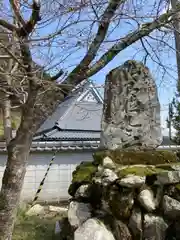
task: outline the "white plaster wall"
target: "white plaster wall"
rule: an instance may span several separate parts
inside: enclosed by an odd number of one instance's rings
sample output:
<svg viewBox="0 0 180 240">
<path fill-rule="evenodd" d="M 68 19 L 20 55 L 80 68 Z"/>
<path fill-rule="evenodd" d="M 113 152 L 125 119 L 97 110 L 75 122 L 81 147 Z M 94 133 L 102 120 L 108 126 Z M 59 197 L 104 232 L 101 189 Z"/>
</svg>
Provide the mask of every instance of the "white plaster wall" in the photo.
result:
<svg viewBox="0 0 180 240">
<path fill-rule="evenodd" d="M 83 161 L 92 161 L 92 152 L 80 152 L 75 153 L 71 153 L 59 153 L 57 154 L 53 164 L 50 169 L 42 190 L 39 196 L 39 201 L 46 201 L 50 202 L 67 200 L 69 198 L 68 191 L 69 184 L 71 183 L 71 179 L 72 173 L 75 169 L 78 164 Z M 21 200 L 30 202 L 32 201 L 38 188 L 40 183 L 43 178 L 46 171 L 49 163 L 53 155 L 53 151 L 48 153 L 31 153 L 25 177 L 23 188 L 21 195 Z M 6 154 L 0 154 L 0 188 L 2 183 L 2 178 L 5 167 L 6 159 Z"/>
</svg>

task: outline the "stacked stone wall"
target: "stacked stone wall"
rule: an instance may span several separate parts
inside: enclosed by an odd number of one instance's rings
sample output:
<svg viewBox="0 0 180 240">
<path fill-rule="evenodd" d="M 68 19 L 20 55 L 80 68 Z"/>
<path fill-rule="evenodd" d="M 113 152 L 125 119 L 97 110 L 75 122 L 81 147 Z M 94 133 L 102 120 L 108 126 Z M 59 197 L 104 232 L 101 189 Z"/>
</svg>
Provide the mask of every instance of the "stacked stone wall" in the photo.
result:
<svg viewBox="0 0 180 240">
<path fill-rule="evenodd" d="M 117 151 L 106 151 L 94 153 L 94 162 L 82 162 L 73 173 L 73 178 L 72 183 L 69 188 L 69 193 L 72 197 L 69 205 L 67 222 L 71 231 L 69 239 L 82 240 L 80 239 L 108 240 L 135 239 L 133 240 L 148 239 L 167 239 L 180 239 L 180 164 L 175 153 L 166 151 Z"/>
</svg>

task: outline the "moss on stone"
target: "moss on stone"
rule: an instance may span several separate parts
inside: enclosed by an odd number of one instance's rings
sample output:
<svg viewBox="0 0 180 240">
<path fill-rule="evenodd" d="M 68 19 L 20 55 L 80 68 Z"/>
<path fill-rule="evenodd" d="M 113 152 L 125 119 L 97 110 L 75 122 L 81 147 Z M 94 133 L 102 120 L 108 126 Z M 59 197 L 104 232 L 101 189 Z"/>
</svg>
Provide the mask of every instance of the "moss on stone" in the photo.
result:
<svg viewBox="0 0 180 240">
<path fill-rule="evenodd" d="M 166 170 L 171 171 L 176 170 L 180 170 L 180 162 L 177 163 L 161 164 L 156 165 L 156 167 Z"/>
<path fill-rule="evenodd" d="M 144 167 L 138 166 L 132 166 L 130 167 L 129 167 L 122 169 L 117 172 L 118 177 L 123 178 L 121 177 L 125 177 L 127 175 L 131 174 L 139 176 L 143 176 L 152 175 L 160 172 L 164 172 L 166 170 L 162 169 L 149 166 Z"/>
<path fill-rule="evenodd" d="M 68 193 L 72 196 L 74 196 L 75 193 L 78 188 L 83 184 L 87 183 L 91 183 L 92 179 L 92 178 L 94 174 L 97 170 L 97 166 L 93 165 L 93 163 L 91 162 L 82 162 L 81 164 L 77 166 L 75 171 L 72 174 L 72 182 L 70 186 L 69 185 Z"/>
<path fill-rule="evenodd" d="M 82 162 L 81 164 L 77 166 L 75 171 L 72 174 L 73 177 L 72 182 L 73 182 L 90 181 L 91 183 L 92 175 L 96 172 L 97 168 L 97 167 L 92 164 L 92 162 Z"/>
<path fill-rule="evenodd" d="M 176 184 L 175 187 L 177 189 L 180 191 L 180 183 L 178 184 Z"/>
<path fill-rule="evenodd" d="M 169 163 L 177 163 L 177 156 L 174 152 L 170 151 L 165 151 L 167 150 L 161 151 L 152 150 L 144 151 L 136 151 L 128 150 L 130 151 L 120 150 L 113 150 L 115 151 L 105 150 L 107 151 L 102 151 L 98 152 L 93 155 L 94 159 L 94 164 L 99 165 L 97 164 L 102 164 L 103 159 L 107 156 L 111 158 L 112 159 L 114 163 L 125 165 L 140 164 L 153 165 Z"/>
</svg>

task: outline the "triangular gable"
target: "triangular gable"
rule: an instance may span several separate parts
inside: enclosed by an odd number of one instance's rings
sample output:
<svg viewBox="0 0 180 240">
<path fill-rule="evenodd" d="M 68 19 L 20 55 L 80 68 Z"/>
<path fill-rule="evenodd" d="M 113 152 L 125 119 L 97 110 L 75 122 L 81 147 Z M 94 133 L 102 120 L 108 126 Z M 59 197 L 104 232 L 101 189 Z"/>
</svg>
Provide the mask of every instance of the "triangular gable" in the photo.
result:
<svg viewBox="0 0 180 240">
<path fill-rule="evenodd" d="M 60 104 L 56 110 L 44 123 L 37 132 L 36 135 L 38 135 L 41 133 L 45 132 L 49 129 L 50 130 L 55 126 L 59 127 L 60 128 L 66 128 L 66 126 L 71 128 L 69 124 L 66 125 L 66 119 L 72 115 L 70 114 L 74 114 L 74 110 L 75 104 L 76 106 L 78 101 L 80 103 L 78 104 L 85 103 L 91 103 L 96 105 L 98 103 L 103 103 L 102 97 L 91 80 L 87 80 L 82 83 L 75 87 L 75 88 L 65 101 Z M 78 117 L 76 113 L 76 118 L 75 122 L 77 122 L 77 118 L 82 114 L 78 113 Z M 79 128 L 79 123 L 78 126 L 75 123 L 74 127 L 75 129 L 75 125 Z M 84 127 L 83 128 L 87 126 L 87 122 Z M 96 116 L 92 118 L 97 118 L 97 116 Z M 101 116 L 98 116 L 98 120 L 99 118 Z M 86 122 L 86 119 L 83 121 Z M 93 114 L 97 115 L 96 113 Z M 99 127 L 100 126 L 96 127 L 99 128 Z"/>
<path fill-rule="evenodd" d="M 77 98 L 73 102 L 69 108 L 66 112 L 59 120 L 56 125 L 59 129 L 64 129 L 85 130 L 89 130 L 93 131 L 94 130 L 99 131 L 100 129 L 100 125 L 102 112 L 103 102 L 102 98 L 100 94 L 97 90 L 94 84 L 89 80 Z"/>
<path fill-rule="evenodd" d="M 77 100 L 77 102 L 84 102 L 88 103 L 86 102 L 93 103 L 91 102 L 98 103 L 103 103 L 103 101 L 102 97 L 100 93 L 96 87 L 91 80 L 90 82 L 89 80 L 90 85 L 89 83 L 89 87 L 88 85 L 86 89 L 85 87 L 85 91 L 83 92 L 82 93 Z"/>
</svg>

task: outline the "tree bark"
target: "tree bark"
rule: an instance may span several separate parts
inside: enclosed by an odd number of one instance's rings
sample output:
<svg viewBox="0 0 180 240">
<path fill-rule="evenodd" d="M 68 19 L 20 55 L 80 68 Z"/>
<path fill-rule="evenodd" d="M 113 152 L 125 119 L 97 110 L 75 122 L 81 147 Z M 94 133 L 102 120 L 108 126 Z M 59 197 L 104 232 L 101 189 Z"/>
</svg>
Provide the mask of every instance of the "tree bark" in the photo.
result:
<svg viewBox="0 0 180 240">
<path fill-rule="evenodd" d="M 31 84 L 28 98 L 22 110 L 22 114 L 21 123 L 19 127 L 15 138 L 11 140 L 7 147 L 8 157 L 5 170 L 2 181 L 2 186 L 0 194 L 0 240 L 12 240 L 12 234 L 14 226 L 14 222 L 16 215 L 16 210 L 19 203 L 21 192 L 26 171 L 26 167 L 28 160 L 30 148 L 35 128 L 34 119 L 34 112 L 35 106 L 38 90 L 37 86 L 32 83 L 31 81 L 30 86 Z"/>
<path fill-rule="evenodd" d="M 28 97 L 25 104 L 23 105 L 22 110 L 21 123 L 17 131 L 15 138 L 11 140 L 7 146 L 8 157 L 5 170 L 2 181 L 2 185 L 0 195 L 0 240 L 11 240 L 13 232 L 17 208 L 19 203 L 24 179 L 26 172 L 26 168 L 29 156 L 30 147 L 31 145 L 33 136 L 38 127 L 37 120 L 35 116 L 35 109 L 40 109 L 39 104 L 37 107 L 36 102 L 38 93 L 41 86 L 37 81 L 36 75 L 33 71 L 32 65 L 33 63 L 28 41 L 29 34 L 31 33 L 35 25 L 39 19 L 40 9 L 40 3 L 37 1 L 33 1 L 33 5 L 32 14 L 30 20 L 24 25 L 22 27 L 19 32 L 16 32 L 17 36 L 20 41 L 21 58 L 23 63 L 28 80 L 29 85 L 28 92 Z M 38 118 L 39 120 L 42 118 Z"/>
<path fill-rule="evenodd" d="M 23 182 L 24 177 L 26 172 L 26 167 L 28 159 L 31 140 L 32 138 L 30 133 L 27 138 L 27 132 L 23 132 L 25 133 L 21 133 L 21 136 L 14 139 L 8 146 L 8 158 L 7 163 L 2 182 L 2 186 L 0 198 L 1 199 L 0 204 L 0 240 L 11 240 L 14 226 L 14 222 L 16 215 L 16 211 L 20 198 Z"/>
<path fill-rule="evenodd" d="M 3 118 L 4 134 L 5 139 L 6 143 L 6 145 L 8 145 L 12 137 L 11 119 L 11 101 L 9 100 L 9 96 L 7 95 L 6 94 L 5 99 L 2 103 L 2 108 Z"/>
</svg>

